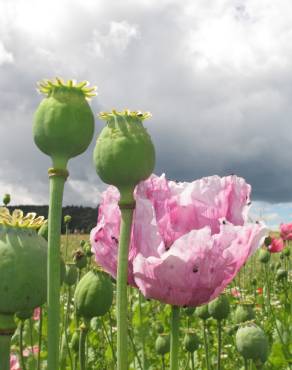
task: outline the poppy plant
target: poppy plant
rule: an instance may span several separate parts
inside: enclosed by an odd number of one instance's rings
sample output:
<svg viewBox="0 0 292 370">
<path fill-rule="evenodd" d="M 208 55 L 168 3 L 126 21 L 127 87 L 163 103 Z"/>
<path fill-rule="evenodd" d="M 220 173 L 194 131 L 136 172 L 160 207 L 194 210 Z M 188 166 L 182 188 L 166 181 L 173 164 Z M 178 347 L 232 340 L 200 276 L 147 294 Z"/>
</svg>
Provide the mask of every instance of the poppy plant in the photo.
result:
<svg viewBox="0 0 292 370">
<path fill-rule="evenodd" d="M 280 224 L 280 235 L 283 240 L 292 240 L 292 223 L 282 224 L 284 223 Z"/>
<path fill-rule="evenodd" d="M 205 304 L 219 295 L 233 278 L 247 259 L 255 250 L 266 233 L 265 227 L 261 224 L 245 224 L 251 188 L 243 179 L 235 176 L 222 177 L 212 176 L 189 183 L 177 183 L 166 179 L 164 175 L 160 177 L 152 175 L 149 179 L 139 184 L 135 192 L 136 206 L 133 223 L 129 256 L 129 266 L 128 283 L 138 287 L 147 298 L 153 298 L 169 304 L 180 306 L 186 305 L 195 306 Z M 118 242 L 120 223 L 120 211 L 118 207 L 119 195 L 117 189 L 111 186 L 105 192 L 100 206 L 97 226 L 91 231 L 91 241 L 97 262 L 114 277 L 116 276 Z"/>
</svg>

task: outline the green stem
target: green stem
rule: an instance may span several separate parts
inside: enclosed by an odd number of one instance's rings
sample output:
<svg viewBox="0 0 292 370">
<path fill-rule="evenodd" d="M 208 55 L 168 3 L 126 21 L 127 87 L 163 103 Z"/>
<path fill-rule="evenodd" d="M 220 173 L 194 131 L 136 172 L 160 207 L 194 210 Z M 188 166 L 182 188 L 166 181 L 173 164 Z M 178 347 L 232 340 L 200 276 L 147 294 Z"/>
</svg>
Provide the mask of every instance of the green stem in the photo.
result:
<svg viewBox="0 0 292 370">
<path fill-rule="evenodd" d="M 118 257 L 117 280 L 117 370 L 128 370 L 128 330 L 127 307 L 128 304 L 127 299 L 127 288 L 128 266 L 128 254 L 131 234 L 131 230 L 134 208 L 133 189 L 129 190 L 125 197 L 121 191 L 121 202 L 120 200 L 121 218 L 120 235 Z"/>
<path fill-rule="evenodd" d="M 130 329 L 128 332 L 129 336 L 133 349 L 135 357 L 136 358 L 139 365 L 139 368 L 142 370 L 143 370 L 142 364 L 139 356 L 138 353 L 135 343 L 131 334 L 131 333 Z"/>
<path fill-rule="evenodd" d="M 209 357 L 208 341 L 207 334 L 206 320 L 203 320 L 203 328 L 204 344 L 205 356 L 206 362 L 206 366 L 207 370 L 210 370 Z"/>
<path fill-rule="evenodd" d="M 88 331 L 88 329 L 87 325 L 81 325 L 79 344 L 79 354 L 80 370 L 86 370 L 86 362 L 85 347 L 86 339 Z"/>
<path fill-rule="evenodd" d="M 245 357 L 244 359 L 244 369 L 247 370 L 248 370 L 248 361 Z"/>
<path fill-rule="evenodd" d="M 70 286 L 68 286 L 67 303 L 66 307 L 65 324 L 65 338 L 67 350 L 67 352 L 69 356 L 69 358 L 71 369 L 73 369 L 73 360 L 70 348 L 68 334 L 68 329 L 70 318 L 70 313 L 71 295 L 71 290 Z"/>
<path fill-rule="evenodd" d="M 24 351 L 23 344 L 23 336 L 24 324 L 24 320 L 21 320 L 20 324 L 19 341 L 19 346 L 20 358 L 22 369 L 22 370 L 26 370 L 25 360 L 23 354 L 23 349 Z"/>
<path fill-rule="evenodd" d="M 217 320 L 217 326 L 218 340 L 217 357 L 217 370 L 220 370 L 221 368 L 221 354 L 222 336 L 222 324 L 221 320 Z"/>
<path fill-rule="evenodd" d="M 0 369 L 3 370 L 9 370 L 10 368 L 10 350 L 11 336 L 9 335 L 0 335 Z"/>
<path fill-rule="evenodd" d="M 68 242 L 69 230 L 68 223 L 66 223 L 66 241 L 65 245 L 66 243 L 65 248 L 65 264 L 67 261 L 68 248 L 69 240 Z"/>
<path fill-rule="evenodd" d="M 161 356 L 162 364 L 162 370 L 165 370 L 165 356 L 163 355 Z"/>
<path fill-rule="evenodd" d="M 65 179 L 63 176 L 52 176 L 50 179 L 50 198 L 48 222 L 48 304 L 48 370 L 59 370 L 59 339 L 60 335 L 59 331 L 60 321 L 60 240 L 61 228 L 62 206 L 62 202 Z"/>
<path fill-rule="evenodd" d="M 195 370 L 194 361 L 194 353 L 191 353 L 191 370 Z"/>
<path fill-rule="evenodd" d="M 141 348 L 142 358 L 143 370 L 147 369 L 146 368 L 146 364 L 145 349 L 145 334 L 143 328 L 143 319 L 142 300 L 142 296 L 139 290 L 139 320 L 140 332 Z"/>
<path fill-rule="evenodd" d="M 179 350 L 179 322 L 180 310 L 178 306 L 172 306 L 171 317 L 171 332 L 170 353 L 170 369 L 173 370 L 178 370 L 179 368 L 179 360 L 178 356 Z"/>
<path fill-rule="evenodd" d="M 42 337 L 43 319 L 43 310 L 41 306 L 40 309 L 40 319 L 39 323 L 38 340 L 38 347 L 39 349 L 37 357 L 37 370 L 40 370 L 41 362 L 41 355 Z"/>
<path fill-rule="evenodd" d="M 107 330 L 102 317 L 101 318 L 101 322 L 103 331 L 109 345 L 110 345 L 112 353 L 112 356 L 115 363 L 116 363 L 116 360 L 115 353 L 112 340 L 110 339 L 108 335 Z"/>
<path fill-rule="evenodd" d="M 13 335 L 16 327 L 14 322 L 14 318 L 13 315 L 6 315 L 0 314 L 0 369 L 3 370 L 10 370 L 10 348 L 12 335 Z"/>
</svg>

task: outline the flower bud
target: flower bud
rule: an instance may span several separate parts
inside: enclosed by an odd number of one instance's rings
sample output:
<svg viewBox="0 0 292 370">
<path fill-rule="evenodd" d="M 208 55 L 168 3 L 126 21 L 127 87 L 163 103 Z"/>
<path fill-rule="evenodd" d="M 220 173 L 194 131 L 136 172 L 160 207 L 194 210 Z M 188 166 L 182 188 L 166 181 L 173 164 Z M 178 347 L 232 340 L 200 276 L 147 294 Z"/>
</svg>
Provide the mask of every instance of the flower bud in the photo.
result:
<svg viewBox="0 0 292 370">
<path fill-rule="evenodd" d="M 183 345 L 186 351 L 193 353 L 195 351 L 199 348 L 200 342 L 200 341 L 197 335 L 193 333 L 190 333 L 186 334 L 183 341 Z"/>
<path fill-rule="evenodd" d="M 229 300 L 228 299 L 226 295 L 223 294 L 218 297 L 208 304 L 208 309 L 209 313 L 214 319 L 218 320 L 222 320 L 227 318 L 229 314 L 230 310 Z"/>
<path fill-rule="evenodd" d="M 287 247 L 283 250 L 283 254 L 285 257 L 289 257 L 291 252 L 289 251 L 291 250 Z"/>
<path fill-rule="evenodd" d="M 87 263 L 87 259 L 85 254 L 82 249 L 77 249 L 73 254 L 73 260 L 75 264 L 78 269 L 82 269 L 86 267 Z"/>
<path fill-rule="evenodd" d="M 97 173 L 104 182 L 108 184 L 114 185 L 121 190 L 122 188 L 133 187 L 139 182 L 149 177 L 154 169 L 155 159 L 155 152 L 153 144 L 149 135 L 143 125 L 143 121 L 151 115 L 149 113 L 131 112 L 127 110 L 120 112 L 114 110 L 110 113 L 101 113 L 100 118 L 106 121 L 107 125 L 101 132 L 97 140 L 94 152 L 94 161 Z"/>
<path fill-rule="evenodd" d="M 103 316 L 110 308 L 112 304 L 113 296 L 113 290 L 111 281 L 109 276 L 105 272 L 96 270 L 92 270 L 85 274 L 82 278 L 77 285 L 75 292 L 74 299 L 77 315 L 78 315 L 86 319 L 90 319 L 94 317 Z"/>
<path fill-rule="evenodd" d="M 261 249 L 259 253 L 258 258 L 261 263 L 267 263 L 270 259 L 270 253 L 269 251 L 265 249 Z"/>
<path fill-rule="evenodd" d="M 94 131 L 94 117 L 90 107 L 86 99 L 94 95 L 95 88 L 87 88 L 88 82 L 82 82 L 76 85 L 71 79 L 66 83 L 57 77 L 56 80 L 48 81 L 44 81 L 39 84 L 39 91 L 47 96 L 40 104 L 35 113 L 33 128 L 34 141 L 40 150 L 51 157 L 56 168 L 64 169 L 69 159 L 78 155 L 86 150 L 92 139 Z"/>
<path fill-rule="evenodd" d="M 236 338 L 236 346 L 239 353 L 246 359 L 259 360 L 264 363 L 267 359 L 269 350 L 268 347 L 268 341 L 266 336 L 262 329 L 254 325 L 252 326 L 248 326 L 242 327 L 237 331 Z"/>
<path fill-rule="evenodd" d="M 269 236 L 264 239 L 264 244 L 266 247 L 270 246 L 272 242 L 272 238 Z"/>
<path fill-rule="evenodd" d="M 10 203 L 11 199 L 10 194 L 6 193 L 5 195 L 4 193 L 3 200 L 3 204 L 6 206 Z"/>
<path fill-rule="evenodd" d="M 73 218 L 69 215 L 65 215 L 64 218 L 64 222 L 66 225 L 70 223 L 72 219 Z"/>
<path fill-rule="evenodd" d="M 276 272 L 276 277 L 275 277 L 277 281 L 281 281 L 287 278 L 288 275 L 286 270 L 282 269 L 278 269 Z"/>
<path fill-rule="evenodd" d="M 66 269 L 64 279 L 64 283 L 69 286 L 71 286 L 75 284 L 77 280 L 78 274 L 77 268 L 75 264 L 66 264 Z"/>
<path fill-rule="evenodd" d="M 159 335 L 156 340 L 155 343 L 155 348 L 156 352 L 160 355 L 164 355 L 168 353 L 170 350 L 170 339 L 169 335 Z"/>
<path fill-rule="evenodd" d="M 239 324 L 254 319 L 255 315 L 254 311 L 251 304 L 240 304 L 236 309 L 234 315 L 234 319 L 235 323 Z"/>
</svg>

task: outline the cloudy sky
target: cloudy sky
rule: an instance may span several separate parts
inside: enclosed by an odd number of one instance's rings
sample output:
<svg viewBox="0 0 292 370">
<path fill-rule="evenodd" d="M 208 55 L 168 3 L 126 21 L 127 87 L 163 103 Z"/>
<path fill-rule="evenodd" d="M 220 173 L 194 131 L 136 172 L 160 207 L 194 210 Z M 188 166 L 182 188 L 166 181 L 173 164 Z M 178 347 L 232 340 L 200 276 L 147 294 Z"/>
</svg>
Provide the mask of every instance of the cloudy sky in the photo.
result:
<svg viewBox="0 0 292 370">
<path fill-rule="evenodd" d="M 51 161 L 34 146 L 31 130 L 33 114 L 41 99 L 36 90 L 36 81 L 61 75 L 65 79 L 89 80 L 91 84 L 98 86 L 98 96 L 90 102 L 94 113 L 104 110 L 129 108 L 152 111 L 153 118 L 145 123 L 156 145 L 157 157 L 156 174 L 165 172 L 169 178 L 186 181 L 213 174 L 225 175 L 234 173 L 244 177 L 253 186 L 254 214 L 262 217 L 271 225 L 292 219 L 292 0 L 183 0 L 99 0 L 52 0 L 48 1 L 30 0 L 0 0 L 0 194 L 11 192 L 14 204 L 46 204 L 48 200 L 47 170 Z M 96 205 L 104 186 L 96 175 L 91 161 L 94 141 L 86 153 L 70 162 L 70 179 L 66 184 L 64 204 Z M 95 139 L 104 123 L 96 119 Z"/>
</svg>

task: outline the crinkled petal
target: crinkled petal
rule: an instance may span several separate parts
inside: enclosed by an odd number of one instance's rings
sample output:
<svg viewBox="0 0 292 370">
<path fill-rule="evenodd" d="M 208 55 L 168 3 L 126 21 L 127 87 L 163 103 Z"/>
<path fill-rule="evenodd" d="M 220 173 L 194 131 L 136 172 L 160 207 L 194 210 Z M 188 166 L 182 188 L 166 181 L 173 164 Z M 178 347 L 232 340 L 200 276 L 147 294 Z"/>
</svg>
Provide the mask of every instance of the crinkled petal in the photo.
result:
<svg viewBox="0 0 292 370">
<path fill-rule="evenodd" d="M 234 277 L 242 266 L 259 245 L 261 240 L 266 234 L 266 228 L 262 225 L 234 226 L 230 224 L 221 225 L 219 234 L 212 235 L 210 227 L 206 227 L 199 230 L 193 230 L 176 240 L 172 247 L 160 257 L 146 257 L 140 252 L 133 261 L 134 280 L 141 291 L 147 298 L 153 298 L 168 304 L 183 306 L 183 305 L 196 306 L 207 303 L 221 293 Z"/>
</svg>

